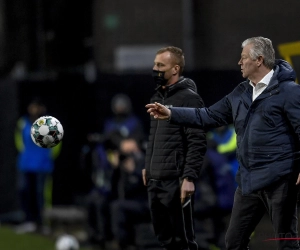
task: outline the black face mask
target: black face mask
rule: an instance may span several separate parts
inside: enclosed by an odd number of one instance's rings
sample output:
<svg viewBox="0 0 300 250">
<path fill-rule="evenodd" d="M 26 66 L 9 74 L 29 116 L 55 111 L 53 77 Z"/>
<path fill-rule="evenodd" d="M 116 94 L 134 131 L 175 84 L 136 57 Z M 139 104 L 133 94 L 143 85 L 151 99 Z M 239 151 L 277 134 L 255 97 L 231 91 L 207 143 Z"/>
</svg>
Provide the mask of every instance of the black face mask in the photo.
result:
<svg viewBox="0 0 300 250">
<path fill-rule="evenodd" d="M 163 71 L 153 70 L 152 75 L 153 78 L 155 83 L 159 85 L 164 86 L 167 84 L 168 80 L 164 78 L 165 72 Z"/>
</svg>

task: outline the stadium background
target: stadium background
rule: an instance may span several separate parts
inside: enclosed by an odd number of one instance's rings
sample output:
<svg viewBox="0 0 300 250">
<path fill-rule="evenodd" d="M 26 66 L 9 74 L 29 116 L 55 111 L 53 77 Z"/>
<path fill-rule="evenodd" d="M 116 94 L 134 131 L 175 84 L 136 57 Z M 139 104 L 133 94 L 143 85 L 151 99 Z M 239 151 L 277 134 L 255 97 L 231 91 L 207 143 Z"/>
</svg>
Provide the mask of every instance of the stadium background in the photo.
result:
<svg viewBox="0 0 300 250">
<path fill-rule="evenodd" d="M 15 159 L 16 153 L 13 142 L 13 133 L 17 118 L 25 112 L 26 105 L 32 96 L 39 95 L 45 99 L 50 114 L 58 118 L 63 124 L 65 131 L 62 153 L 58 160 L 54 177 L 53 204 L 70 204 L 74 193 L 80 192 L 81 182 L 78 173 L 78 154 L 88 132 L 101 131 L 102 121 L 110 112 L 110 99 L 114 94 L 123 92 L 129 95 L 133 101 L 134 112 L 141 117 L 147 132 L 149 118 L 144 108 L 155 88 L 151 78 L 151 72 L 155 49 L 165 45 L 173 45 L 184 48 L 187 66 L 184 75 L 195 80 L 199 92 L 208 106 L 233 89 L 242 80 L 237 63 L 241 52 L 241 42 L 246 38 L 260 35 L 272 39 L 278 58 L 284 58 L 278 51 L 278 45 L 300 41 L 300 25 L 299 18 L 300 4 L 299 0 L 281 1 L 277 0 L 249 1 L 224 0 L 220 1 L 188 0 L 145 1 L 131 0 L 88 0 L 84 1 L 42 0 L 0 0 L 0 139 L 0 215 L 16 210 L 15 167 Z M 300 72 L 300 60 L 292 54 L 293 64 L 299 76 Z M 137 62 L 127 59 L 131 52 L 135 57 Z M 141 51 L 148 52 L 141 55 Z"/>
</svg>

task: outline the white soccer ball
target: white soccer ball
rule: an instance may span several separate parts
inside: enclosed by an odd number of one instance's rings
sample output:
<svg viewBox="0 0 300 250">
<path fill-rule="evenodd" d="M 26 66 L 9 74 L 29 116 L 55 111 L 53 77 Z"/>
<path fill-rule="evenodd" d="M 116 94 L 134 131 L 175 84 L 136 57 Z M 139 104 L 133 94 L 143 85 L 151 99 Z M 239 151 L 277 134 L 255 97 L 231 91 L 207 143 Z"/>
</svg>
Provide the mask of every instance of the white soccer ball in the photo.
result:
<svg viewBox="0 0 300 250">
<path fill-rule="evenodd" d="M 64 133 L 63 127 L 59 120 L 54 117 L 50 116 L 43 116 L 39 118 L 32 124 L 31 131 L 31 137 L 33 141 L 37 146 L 45 148 L 51 148 L 59 144 L 63 137 Z"/>
<path fill-rule="evenodd" d="M 61 236 L 57 239 L 55 244 L 56 250 L 79 250 L 79 243 L 77 239 L 74 236 L 66 234 Z"/>
</svg>

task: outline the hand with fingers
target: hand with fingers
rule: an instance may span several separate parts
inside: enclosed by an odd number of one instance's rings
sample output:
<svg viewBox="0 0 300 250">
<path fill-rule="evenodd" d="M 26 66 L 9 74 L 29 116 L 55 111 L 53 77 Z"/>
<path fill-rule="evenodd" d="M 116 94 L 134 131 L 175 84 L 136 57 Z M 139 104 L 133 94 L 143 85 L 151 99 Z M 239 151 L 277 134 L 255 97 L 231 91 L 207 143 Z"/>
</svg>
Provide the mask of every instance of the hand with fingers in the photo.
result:
<svg viewBox="0 0 300 250">
<path fill-rule="evenodd" d="M 171 115 L 171 111 L 165 106 L 159 103 L 155 102 L 155 103 L 148 104 L 144 107 L 148 108 L 147 112 L 156 119 L 163 120 L 169 119 Z"/>
<path fill-rule="evenodd" d="M 181 194 L 180 199 L 181 197 L 181 203 L 184 204 L 186 198 L 187 198 L 193 195 L 195 191 L 195 186 L 193 182 L 187 181 L 185 178 L 182 183 L 181 190 Z"/>
</svg>

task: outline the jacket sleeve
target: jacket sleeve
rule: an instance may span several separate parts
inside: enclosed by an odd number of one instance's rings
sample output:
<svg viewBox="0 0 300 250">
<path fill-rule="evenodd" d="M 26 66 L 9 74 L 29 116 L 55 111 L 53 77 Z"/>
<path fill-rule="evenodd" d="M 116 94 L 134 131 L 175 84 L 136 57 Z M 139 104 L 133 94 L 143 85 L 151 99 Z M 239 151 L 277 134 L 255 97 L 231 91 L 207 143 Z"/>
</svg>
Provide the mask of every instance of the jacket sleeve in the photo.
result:
<svg viewBox="0 0 300 250">
<path fill-rule="evenodd" d="M 184 135 L 183 138 L 185 141 L 185 148 L 186 152 L 183 173 L 182 178 L 188 177 L 195 180 L 199 177 L 200 170 L 202 166 L 204 158 L 206 151 L 206 130 L 199 128 L 195 128 L 183 127 L 183 131 Z M 199 95 L 198 97 L 193 99 L 189 99 L 186 106 L 195 107 L 203 107 L 204 105 L 202 100 Z"/>
<path fill-rule="evenodd" d="M 232 110 L 228 95 L 219 101 L 208 108 L 203 107 L 199 108 L 195 108 L 175 107 L 170 108 L 171 114 L 170 123 L 175 124 L 181 125 L 193 128 L 197 128 L 208 129 L 222 126 L 230 124 L 233 122 L 232 115 Z"/>
<path fill-rule="evenodd" d="M 200 107 L 196 108 L 191 108 L 193 105 L 189 105 L 190 107 L 171 108 L 171 116 L 170 123 L 181 125 L 185 127 L 187 144 L 187 149 L 186 160 L 182 178 L 189 177 L 193 179 L 197 179 L 199 175 L 206 151 L 206 135 L 205 131 L 209 128 L 218 127 L 223 125 L 227 125 L 232 123 L 232 110 L 228 95 L 218 102 L 208 108 L 203 107 L 203 103 L 202 101 Z"/>
<path fill-rule="evenodd" d="M 285 100 L 284 111 L 295 133 L 298 137 L 297 140 L 298 138 L 299 144 L 300 142 L 300 113 L 299 109 L 300 105 L 300 85 L 291 83 L 288 87 L 288 98 L 285 98 Z"/>
</svg>

